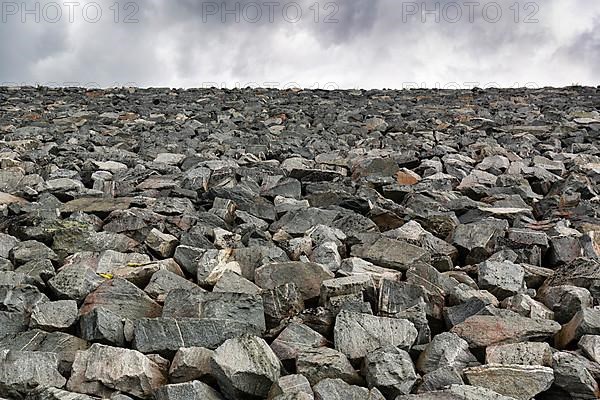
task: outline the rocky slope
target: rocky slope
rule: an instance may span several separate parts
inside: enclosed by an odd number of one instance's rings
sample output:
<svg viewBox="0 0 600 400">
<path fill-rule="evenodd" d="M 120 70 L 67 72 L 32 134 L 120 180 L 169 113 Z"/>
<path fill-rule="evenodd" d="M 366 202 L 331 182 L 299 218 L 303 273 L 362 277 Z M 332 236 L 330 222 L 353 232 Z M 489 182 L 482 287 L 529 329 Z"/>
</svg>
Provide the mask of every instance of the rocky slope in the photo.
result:
<svg viewBox="0 0 600 400">
<path fill-rule="evenodd" d="M 566 89 L 438 91 L 327 91 L 225 90 L 0 88 L 0 398 L 45 400 L 124 399 L 262 399 L 529 400 L 594 399 L 599 397 L 600 357 L 600 200 L 600 94 L 597 88 L 572 87 Z"/>
</svg>

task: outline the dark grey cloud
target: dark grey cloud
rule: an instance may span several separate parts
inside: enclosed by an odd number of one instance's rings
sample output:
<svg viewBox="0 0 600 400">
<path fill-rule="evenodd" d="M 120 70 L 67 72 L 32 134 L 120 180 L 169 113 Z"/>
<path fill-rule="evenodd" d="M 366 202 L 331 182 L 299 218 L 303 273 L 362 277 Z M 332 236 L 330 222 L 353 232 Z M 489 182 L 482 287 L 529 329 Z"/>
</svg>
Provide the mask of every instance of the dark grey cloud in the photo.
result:
<svg viewBox="0 0 600 400">
<path fill-rule="evenodd" d="M 308 87 L 412 87 L 417 86 L 464 87 L 472 84 L 501 86 L 590 84 L 597 85 L 600 79 L 600 3 L 587 0 L 528 2 L 500 2 L 482 1 L 471 9 L 463 2 L 450 0 L 407 2 L 395 0 L 345 0 L 341 1 L 289 0 L 278 1 L 226 0 L 211 2 L 192 0 L 170 0 L 116 1 L 120 12 L 115 15 L 114 0 L 81 1 L 70 22 L 66 6 L 59 21 L 52 24 L 44 14 L 37 23 L 31 14 L 22 23 L 21 16 L 3 13 L 0 23 L 0 82 L 49 84 L 168 86 L 183 87 L 217 85 L 232 86 L 253 84 L 283 87 L 293 85 Z M 53 2 L 26 0 L 27 7 L 32 10 L 36 3 L 42 8 Z M 99 21 L 92 21 L 96 7 L 103 11 Z M 88 11 L 87 17 L 81 12 L 85 5 Z M 7 1 L 1 7 L 6 11 Z"/>
</svg>

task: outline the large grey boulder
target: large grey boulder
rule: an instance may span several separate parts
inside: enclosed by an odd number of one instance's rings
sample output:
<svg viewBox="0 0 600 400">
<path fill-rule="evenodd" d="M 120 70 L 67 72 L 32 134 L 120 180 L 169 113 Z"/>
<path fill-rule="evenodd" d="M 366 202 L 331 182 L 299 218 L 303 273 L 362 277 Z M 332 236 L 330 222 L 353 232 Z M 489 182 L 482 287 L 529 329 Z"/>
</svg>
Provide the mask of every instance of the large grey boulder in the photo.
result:
<svg viewBox="0 0 600 400">
<path fill-rule="evenodd" d="M 165 385 L 156 390 L 154 394 L 154 399 L 157 400 L 223 400 L 223 398 L 215 389 L 202 382 L 195 381 L 191 382 Z"/>
<path fill-rule="evenodd" d="M 423 373 L 429 373 L 446 366 L 453 367 L 460 371 L 468 367 L 479 365 L 479 363 L 473 354 L 469 351 L 469 344 L 464 340 L 455 334 L 448 332 L 444 332 L 434 337 L 431 343 L 427 345 L 421 353 L 416 363 L 417 369 Z"/>
<path fill-rule="evenodd" d="M 409 354 L 405 351 L 393 346 L 387 346 L 379 349 L 369 354 L 364 358 L 362 370 L 368 385 L 371 388 L 375 387 L 388 398 L 393 398 L 399 395 L 411 393 L 418 380 L 418 376 L 416 372 L 412 361 Z"/>
<path fill-rule="evenodd" d="M 407 350 L 411 348 L 417 337 L 417 331 L 413 324 L 407 320 L 372 316 L 372 315 L 350 312 L 341 312 L 337 317 L 334 329 L 334 336 L 335 348 L 345 354 L 351 359 L 359 359 L 364 357 L 372 351 L 384 346 L 396 346 L 402 349 Z"/>
<path fill-rule="evenodd" d="M 227 340 L 241 335 L 245 333 L 260 335 L 262 331 L 255 326 L 234 320 L 209 318 L 203 319 L 184 318 L 180 319 L 166 318 L 157 318 L 153 319 L 143 319 L 135 322 L 133 348 L 143 353 L 155 353 L 168 354 L 176 352 L 180 347 L 205 347 L 211 349 L 215 349 Z"/>
<path fill-rule="evenodd" d="M 0 350 L 0 396 L 5 396 L 11 399 L 24 399 L 31 392 L 35 389 L 49 387 L 55 387 L 60 388 L 65 385 L 66 379 L 59 373 L 58 368 L 59 360 L 56 354 L 47 352 L 39 352 L 8 350 Z"/>
<path fill-rule="evenodd" d="M 264 265 L 255 271 L 255 283 L 263 289 L 274 289 L 282 285 L 289 283 L 293 283 L 301 293 L 304 300 L 316 298 L 320 295 L 320 289 L 323 281 L 334 278 L 334 274 L 325 267 L 319 264 L 298 262 L 286 262 L 284 263 L 273 263 Z"/>
<path fill-rule="evenodd" d="M 180 383 L 198 380 L 205 380 L 210 379 L 211 372 L 211 359 L 214 355 L 214 351 L 201 347 L 181 347 L 176 353 L 171 363 L 169 371 L 169 381 L 172 383 Z"/>
<path fill-rule="evenodd" d="M 107 346 L 99 344 L 94 344 L 88 350 L 78 352 L 73 365 L 73 372 L 67 384 L 69 390 L 97 396 L 108 396 L 118 391 L 142 398 L 151 398 L 155 390 L 167 383 L 166 372 L 162 365 L 155 362 L 138 351 Z"/>
<path fill-rule="evenodd" d="M 333 349 L 325 347 L 317 347 L 315 348 L 306 348 L 301 350 L 298 354 L 296 360 L 296 371 L 306 377 L 312 386 L 326 378 L 336 379 L 340 379 L 350 384 L 362 384 L 363 380 L 344 354 Z"/>
<path fill-rule="evenodd" d="M 244 335 L 226 341 L 216 349 L 212 359 L 212 365 L 215 377 L 221 390 L 228 399 L 237 400 L 266 397 L 271 387 L 279 378 L 281 373 L 279 361 L 275 355 L 264 340 L 255 336 Z"/>
<path fill-rule="evenodd" d="M 520 400 L 528 400 L 549 389 L 554 380 L 554 376 L 552 368 L 541 366 L 488 364 L 481 366 L 468 368 L 463 371 L 466 378 L 469 384 L 490 389 L 498 393 Z"/>
</svg>

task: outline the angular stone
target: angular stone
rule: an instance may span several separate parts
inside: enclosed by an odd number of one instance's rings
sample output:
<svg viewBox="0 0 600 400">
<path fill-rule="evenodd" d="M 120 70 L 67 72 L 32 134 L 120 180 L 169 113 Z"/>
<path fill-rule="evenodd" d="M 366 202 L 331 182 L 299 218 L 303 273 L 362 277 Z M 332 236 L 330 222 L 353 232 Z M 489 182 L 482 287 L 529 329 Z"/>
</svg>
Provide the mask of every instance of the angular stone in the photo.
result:
<svg viewBox="0 0 600 400">
<path fill-rule="evenodd" d="M 262 296 L 239 293 L 215 292 L 198 292 L 192 293 L 186 290 L 177 289 L 171 291 L 166 298 L 162 316 L 170 318 L 211 318 L 243 322 L 249 325 L 255 325 L 261 332 L 266 329 Z"/>
<path fill-rule="evenodd" d="M 532 340 L 546 339 L 552 336 L 560 330 L 560 325 L 554 321 L 525 318 L 516 314 L 514 315 L 498 316 L 476 315 L 469 318 L 459 324 L 454 326 L 451 331 L 468 342 L 470 348 L 478 348 L 501 344 L 513 343 Z"/>
<path fill-rule="evenodd" d="M 295 323 L 293 322 L 286 327 L 271 344 L 271 347 L 274 352 L 281 361 L 287 361 L 294 360 L 302 349 L 314 347 L 322 347 L 327 345 L 328 343 L 327 339 L 317 332 L 302 324 Z"/>
<path fill-rule="evenodd" d="M 20 285 L 10 285 L 0 286 L 0 308 L 2 311 L 15 312 L 30 314 L 35 306 L 49 301 L 48 297 L 39 291 L 36 286 L 22 284 Z"/>
<path fill-rule="evenodd" d="M 445 366 L 423 375 L 422 382 L 417 389 L 417 393 L 423 393 L 436 391 L 452 385 L 463 385 L 464 383 L 461 374 L 454 367 Z"/>
<path fill-rule="evenodd" d="M 563 285 L 550 287 L 543 291 L 540 295 L 544 304 L 554 312 L 555 320 L 560 323 L 564 324 L 571 320 L 578 312 L 585 308 L 591 307 L 593 302 L 592 296 L 587 289 L 574 286 Z"/>
<path fill-rule="evenodd" d="M 192 282 L 177 274 L 165 269 L 161 269 L 153 274 L 148 285 L 144 288 L 144 292 L 150 296 L 150 297 L 158 302 L 164 302 L 168 294 L 173 290 L 181 289 L 182 290 L 186 290 L 192 292 L 199 292 L 203 290 Z"/>
<path fill-rule="evenodd" d="M 48 285 L 54 295 L 60 299 L 74 300 L 80 302 L 84 300 L 88 294 L 92 292 L 102 284 L 106 280 L 99 276 L 91 269 L 83 265 L 73 265 L 64 267 L 60 270 L 56 276 L 48 281 Z"/>
<path fill-rule="evenodd" d="M 417 382 L 418 377 L 409 354 L 405 351 L 393 346 L 383 347 L 367 355 L 364 360 L 362 370 L 367 382 L 369 389 L 375 387 L 384 395 L 389 398 L 393 398 L 402 394 L 410 394 Z"/>
<path fill-rule="evenodd" d="M 255 283 L 263 289 L 274 289 L 287 283 L 294 283 L 302 295 L 304 301 L 318 297 L 320 293 L 320 288 L 323 281 L 334 277 L 333 273 L 328 270 L 323 266 L 315 263 L 290 262 L 284 263 L 275 263 L 267 264 L 259 268 L 255 272 Z"/>
<path fill-rule="evenodd" d="M 600 390 L 597 383 L 581 361 L 571 354 L 567 352 L 556 352 L 553 356 L 554 386 L 545 394 L 548 399 L 554 398 L 593 399 L 597 399 L 600 394 Z"/>
<path fill-rule="evenodd" d="M 0 395 L 15 399 L 25 398 L 30 391 L 35 388 L 55 387 L 60 388 L 66 383 L 66 379 L 58 372 L 58 359 L 55 353 L 43 352 L 19 351 L 11 350 L 0 350 Z"/>
<path fill-rule="evenodd" d="M 528 400 L 550 388 L 554 380 L 554 376 L 552 368 L 541 366 L 488 364 L 481 366 L 468 368 L 464 370 L 464 374 L 469 384 L 490 389 L 498 393 L 520 400 Z"/>
<path fill-rule="evenodd" d="M 384 398 L 377 389 L 373 389 L 369 390 L 363 387 L 349 384 L 342 379 L 328 378 L 322 380 L 313 387 L 315 396 L 315 400 L 383 400 Z"/>
<path fill-rule="evenodd" d="M 32 261 L 44 259 L 48 259 L 54 262 L 58 262 L 58 256 L 54 251 L 42 243 L 33 240 L 29 241 L 21 242 L 12 247 L 9 253 L 9 257 L 15 266 L 18 266 L 26 263 Z"/>
<path fill-rule="evenodd" d="M 279 399 L 284 396 L 289 396 L 301 393 L 308 395 L 307 399 L 313 399 L 313 392 L 310 383 L 303 375 L 298 374 L 289 375 L 280 377 L 278 381 L 274 383 L 269 392 L 267 398 L 269 400 Z"/>
<path fill-rule="evenodd" d="M 66 374 L 70 372 L 73 361 L 77 351 L 88 349 L 89 345 L 85 340 L 62 332 L 54 332 L 50 333 L 36 329 L 29 330 L 29 331 L 6 336 L 0 343 L 0 350 L 13 350 L 33 352 L 43 352 L 54 353 L 57 357 L 59 363 L 58 365 L 60 372 Z"/>
<path fill-rule="evenodd" d="M 459 337 L 455 334 L 448 332 L 444 332 L 435 336 L 430 344 L 427 345 L 420 355 L 416 363 L 417 369 L 423 373 L 429 373 L 446 366 L 453 367 L 459 372 L 468 367 L 480 365 L 473 354 L 469 350 L 469 346 L 467 342 Z"/>
<path fill-rule="evenodd" d="M 296 367 L 297 373 L 304 375 L 313 386 L 324 379 L 340 379 L 350 384 L 358 384 L 362 383 L 362 379 L 345 355 L 335 350 L 325 347 L 319 347 L 315 348 L 306 348 L 301 350 L 298 354 L 296 361 Z"/>
<path fill-rule="evenodd" d="M 355 257 L 359 257 L 376 265 L 400 271 L 406 271 L 414 264 L 420 262 L 428 263 L 431 257 L 429 252 L 421 248 L 408 243 L 408 242 L 381 237 L 372 243 L 353 246 L 351 250 L 351 255 Z"/>
<path fill-rule="evenodd" d="M 95 400 L 96 398 L 83 394 L 76 393 L 56 388 L 50 387 L 51 388 L 40 389 L 36 390 L 36 392 L 31 394 L 27 399 L 34 400 Z M 113 398 L 110 400 L 130 400 L 130 398 L 128 397 L 124 399 L 119 399 Z"/>
<path fill-rule="evenodd" d="M 161 232 L 157 229 L 153 228 L 150 232 L 146 238 L 145 243 L 155 254 L 161 258 L 169 258 L 173 256 L 176 248 L 178 244 L 178 240 L 175 236 Z"/>
<path fill-rule="evenodd" d="M 478 274 L 478 284 L 479 288 L 487 290 L 496 296 L 500 300 L 517 294 L 525 290 L 524 275 L 524 271 L 522 267 L 509 261 L 499 262 L 487 261 L 479 265 Z"/>
<path fill-rule="evenodd" d="M 205 381 L 210 378 L 212 373 L 210 365 L 214 352 L 208 349 L 200 347 L 183 347 L 178 350 L 174 357 L 169 370 L 169 381 L 172 383 L 180 383 L 198 380 Z"/>
<path fill-rule="evenodd" d="M 351 359 L 359 359 L 364 357 L 369 353 L 381 347 L 391 345 L 406 350 L 410 349 L 417 337 L 417 331 L 413 324 L 406 320 L 372 316 L 372 315 L 349 312 L 341 312 L 337 317 L 334 330 L 334 336 L 335 348 L 343 353 Z"/>
<path fill-rule="evenodd" d="M 137 351 L 107 346 L 99 344 L 95 344 L 87 350 L 78 352 L 73 365 L 73 373 L 67 383 L 67 389 L 74 391 L 99 396 L 106 396 L 118 391 L 142 398 L 150 398 L 155 390 L 164 385 L 167 381 L 165 372 L 160 365 Z M 112 360 L 108 364 L 107 360 Z"/>
<path fill-rule="evenodd" d="M 67 329 L 73 325 L 77 320 L 78 314 L 77 302 L 72 300 L 61 300 L 63 301 L 49 302 L 36 305 L 32 310 L 30 326 L 33 328 L 39 328 L 46 331 L 63 330 Z"/>
<path fill-rule="evenodd" d="M 304 308 L 304 303 L 301 292 L 298 289 L 294 283 L 288 283 L 269 290 L 262 290 L 262 296 L 267 327 L 274 327 L 279 325 L 282 320 L 292 317 L 300 313 Z"/>
<path fill-rule="evenodd" d="M 526 294 L 517 294 L 517 295 L 504 299 L 501 304 L 502 307 L 515 312 L 522 316 L 536 319 L 554 319 L 554 312 L 549 309 L 543 304 L 534 300 Z"/>
<path fill-rule="evenodd" d="M 210 349 L 215 349 L 225 341 L 245 333 L 262 334 L 256 326 L 234 320 L 216 319 L 194 319 L 186 318 L 182 319 L 162 318 L 144 319 L 136 321 L 135 325 L 133 347 L 144 353 L 156 353 L 167 354 L 175 352 L 182 347 L 204 347 Z"/>
<path fill-rule="evenodd" d="M 600 309 L 585 308 L 578 312 L 567 324 L 563 325 L 559 333 L 555 337 L 555 343 L 558 349 L 566 348 L 571 343 L 579 341 L 580 338 L 585 335 L 595 335 L 600 334 Z"/>
<path fill-rule="evenodd" d="M 455 230 L 452 243 L 459 249 L 464 257 L 467 264 L 478 263 L 484 261 L 495 252 L 498 237 L 503 237 L 505 232 L 508 227 L 508 222 L 492 218 L 488 218 L 479 221 L 466 224 L 460 224 Z"/>
<path fill-rule="evenodd" d="M 124 346 L 125 342 L 124 329 L 124 324 L 122 318 L 113 312 L 102 307 L 98 307 L 93 309 L 89 312 L 80 316 L 79 325 L 80 336 L 84 339 L 93 342 L 97 342 L 110 345 L 119 346 Z"/>
<path fill-rule="evenodd" d="M 21 312 L 12 312 L 0 311 L 0 340 L 1 340 L 8 335 L 10 335 L 26 331 L 28 327 L 27 315 Z"/>
<path fill-rule="evenodd" d="M 37 260 L 28 262 L 18 267 L 15 272 L 24 274 L 30 277 L 34 280 L 34 284 L 41 288 L 45 287 L 46 283 L 56 275 L 55 269 L 51 261 L 47 259 L 42 260 Z"/>
<path fill-rule="evenodd" d="M 116 278 L 105 282 L 87 296 L 83 304 L 80 309 L 80 314 L 85 314 L 96 308 L 101 307 L 115 314 L 124 319 L 137 320 L 137 319 L 159 317 L 162 313 L 162 307 L 153 300 L 140 289 L 133 284 L 123 279 Z"/>
<path fill-rule="evenodd" d="M 196 381 L 184 383 L 172 384 L 163 386 L 156 390 L 153 398 L 156 400 L 223 400 L 223 397 L 213 388 L 202 382 Z"/>
<path fill-rule="evenodd" d="M 491 364 L 503 364 L 507 365 L 511 364 L 526 365 L 552 366 L 552 352 L 550 347 L 547 343 L 539 342 L 524 342 L 518 343 L 486 347 L 486 363 Z"/>
<path fill-rule="evenodd" d="M 20 241 L 16 238 L 10 235 L 4 233 L 0 233 L 0 257 L 7 259 L 9 258 L 10 250 L 14 248 L 19 242 Z"/>
<path fill-rule="evenodd" d="M 261 294 L 261 288 L 257 286 L 253 283 L 247 279 L 236 273 L 230 270 L 227 270 L 221 275 L 213 289 L 213 292 L 243 293 L 254 295 Z"/>
<path fill-rule="evenodd" d="M 354 276 L 338 278 L 323 281 L 321 287 L 320 300 L 320 304 L 326 306 L 328 303 L 330 298 L 345 295 L 359 294 L 362 298 L 362 293 L 370 287 L 374 286 L 372 279 L 367 275 L 354 275 Z"/>
<path fill-rule="evenodd" d="M 597 363 L 599 362 L 600 358 L 600 335 L 585 335 L 581 337 L 578 343 L 578 346 L 584 353 L 589 359 Z"/>
<path fill-rule="evenodd" d="M 280 367 L 278 359 L 263 339 L 253 336 L 244 335 L 226 341 L 216 349 L 212 361 L 212 367 L 219 386 L 228 399 L 262 398 L 266 397 L 271 387 L 280 377 Z"/>
</svg>

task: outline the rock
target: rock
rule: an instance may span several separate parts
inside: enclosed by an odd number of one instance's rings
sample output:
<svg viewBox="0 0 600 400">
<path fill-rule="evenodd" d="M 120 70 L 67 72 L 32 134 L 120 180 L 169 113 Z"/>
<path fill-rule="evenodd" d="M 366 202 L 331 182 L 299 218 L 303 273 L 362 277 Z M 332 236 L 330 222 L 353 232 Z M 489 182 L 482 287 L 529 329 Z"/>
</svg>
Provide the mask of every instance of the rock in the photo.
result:
<svg viewBox="0 0 600 400">
<path fill-rule="evenodd" d="M 26 331 L 28 327 L 27 315 L 21 312 L 12 312 L 0 311 L 0 340 L 1 340 L 8 335 L 10 335 Z"/>
<path fill-rule="evenodd" d="M 491 364 L 498 364 L 511 365 L 509 364 L 525 365 L 552 366 L 552 352 L 550 346 L 546 343 L 528 342 L 517 343 L 486 347 L 486 363 Z"/>
<path fill-rule="evenodd" d="M 290 262 L 284 263 L 275 263 L 267 264 L 259 268 L 255 272 L 255 283 L 263 289 L 273 289 L 287 283 L 293 283 L 297 287 L 305 301 L 311 299 L 318 297 L 320 294 L 320 288 L 323 281 L 335 277 L 332 273 L 323 266 L 315 263 Z"/>
<path fill-rule="evenodd" d="M 402 394 L 407 394 L 411 393 L 418 380 L 418 376 L 416 372 L 412 361 L 408 353 L 393 346 L 389 347 L 384 347 L 366 355 L 363 365 L 362 370 L 369 388 L 375 387 L 385 396 L 389 398 L 393 398 Z"/>
<path fill-rule="evenodd" d="M 80 316 L 79 323 L 79 328 L 81 337 L 88 341 L 117 346 L 125 346 L 124 323 L 121 317 L 109 310 L 102 307 L 98 307 L 93 309 L 87 313 Z"/>
<path fill-rule="evenodd" d="M 565 395 L 571 398 L 584 399 L 593 399 L 598 398 L 599 390 L 597 383 L 583 364 L 574 356 L 566 352 L 556 352 L 553 356 L 554 383 L 551 389 L 546 393 L 544 398 L 566 398 Z"/>
<path fill-rule="evenodd" d="M 162 313 L 162 307 L 154 301 L 141 290 L 127 280 L 116 278 L 104 282 L 86 297 L 84 302 L 80 309 L 80 314 L 85 314 L 96 308 L 101 307 L 115 314 L 124 319 L 137 320 L 137 319 L 159 317 Z"/>
<path fill-rule="evenodd" d="M 540 339 L 545 339 L 552 336 L 560 330 L 560 325 L 554 321 L 533 319 L 523 317 L 516 315 L 497 316 L 477 315 L 470 317 L 463 322 L 454 326 L 450 331 L 468 342 L 470 348 L 476 348 L 485 347 L 493 345 L 503 344 Z"/>
<path fill-rule="evenodd" d="M 144 292 L 157 302 L 164 302 L 167 296 L 171 291 L 180 289 L 195 293 L 196 292 L 202 292 L 201 288 L 192 282 L 166 269 L 161 269 L 153 274 L 148 285 L 144 288 Z"/>
<path fill-rule="evenodd" d="M 39 328 L 47 331 L 62 330 L 68 329 L 70 327 L 77 321 L 78 313 L 77 302 L 72 300 L 62 300 L 64 301 L 48 302 L 39 304 L 34 307 L 32 311 L 30 326 L 33 328 Z"/>
<path fill-rule="evenodd" d="M 169 371 L 169 381 L 172 383 L 183 383 L 198 380 L 205 381 L 210 379 L 212 371 L 210 367 L 212 358 L 215 353 L 211 350 L 200 347 L 181 347 L 176 353 L 171 364 Z"/>
<path fill-rule="evenodd" d="M 372 351 L 378 348 L 389 345 L 396 346 L 402 349 L 407 350 L 411 348 L 417 336 L 417 331 L 413 324 L 407 320 L 372 316 L 372 315 L 349 312 L 341 312 L 337 317 L 334 330 L 334 336 L 335 348 L 343 353 L 351 359 L 359 359 L 364 357 Z"/>
<path fill-rule="evenodd" d="M 558 348 L 563 349 L 573 342 L 577 342 L 583 335 L 593 335 L 600 334 L 600 309 L 595 309 L 587 308 L 578 312 L 567 324 L 563 325 L 559 333 L 555 337 L 555 343 Z"/>
<path fill-rule="evenodd" d="M 27 394 L 36 388 L 54 387 L 59 388 L 65 386 L 66 380 L 58 371 L 58 358 L 54 353 L 44 352 L 19 351 L 11 350 L 0 350 L 0 395 L 12 398 L 25 398 Z"/>
<path fill-rule="evenodd" d="M 213 370 L 219 386 L 228 399 L 242 399 L 256 397 L 266 397 L 271 387 L 280 377 L 280 366 L 277 358 L 265 341 L 258 337 L 245 335 L 235 338 L 229 339 L 216 349 L 212 361 Z"/>
<path fill-rule="evenodd" d="M 10 350 L 53 353 L 57 356 L 59 371 L 64 374 L 68 374 L 70 370 L 77 351 L 86 349 L 90 346 L 85 340 L 62 332 L 54 332 L 50 333 L 36 329 L 25 332 L 9 335 L 0 341 L 0 350 Z"/>
<path fill-rule="evenodd" d="M 256 285 L 252 282 L 233 271 L 227 270 L 221 275 L 213 289 L 213 292 L 243 293 L 254 295 L 261 294 L 261 288 Z"/>
<path fill-rule="evenodd" d="M 0 257 L 7 259 L 10 257 L 10 250 L 14 248 L 19 242 L 19 240 L 13 236 L 2 233 L 0 233 Z"/>
<path fill-rule="evenodd" d="M 324 379 L 340 379 L 350 384 L 358 384 L 362 383 L 362 379 L 345 355 L 335 350 L 325 347 L 317 347 L 313 348 L 307 348 L 303 349 L 298 353 L 296 361 L 296 369 L 297 373 L 304 375 L 313 386 Z"/>
<path fill-rule="evenodd" d="M 23 284 L 17 285 L 0 285 L 0 310 L 4 311 L 30 314 L 35 306 L 49 301 L 48 297 L 39 291 L 35 286 Z"/>
<path fill-rule="evenodd" d="M 223 398 L 217 391 L 206 384 L 198 381 L 166 385 L 161 387 L 154 393 L 154 400 L 222 400 Z"/>
<path fill-rule="evenodd" d="M 35 281 L 32 283 L 41 288 L 44 288 L 49 280 L 56 276 L 56 272 L 54 266 L 50 260 L 45 259 L 43 260 L 37 260 L 28 262 L 18 267 L 15 272 L 24 274 L 30 277 Z"/>
<path fill-rule="evenodd" d="M 469 350 L 469 344 L 454 333 L 444 332 L 434 337 L 430 344 L 427 345 L 420 355 L 416 363 L 417 369 L 425 374 L 432 372 L 443 367 L 452 367 L 460 372 L 465 368 L 480 365 L 475 357 Z"/>
<path fill-rule="evenodd" d="M 349 384 L 341 379 L 323 379 L 313 387 L 315 396 L 315 400 L 382 400 L 385 398 L 375 388 L 370 391 L 365 388 Z"/>
<path fill-rule="evenodd" d="M 295 360 L 299 352 L 306 348 L 327 346 L 328 342 L 327 339 L 317 332 L 302 324 L 292 322 L 283 330 L 271 344 L 272 349 L 278 358 L 282 361 L 291 361 Z"/>
<path fill-rule="evenodd" d="M 490 389 L 498 393 L 520 400 L 528 400 L 550 388 L 554 380 L 554 376 L 552 368 L 541 366 L 488 364 L 481 366 L 468 368 L 464 370 L 464 374 L 469 384 Z"/>
<path fill-rule="evenodd" d="M 302 295 L 294 283 L 287 283 L 269 290 L 263 290 L 261 295 L 263 299 L 264 311 L 267 327 L 275 327 L 284 319 L 297 315 L 304 309 L 304 303 Z"/>
<path fill-rule="evenodd" d="M 133 347 L 137 350 L 146 353 L 160 353 L 167 354 L 176 352 L 180 347 L 205 347 L 211 349 L 215 349 L 225 341 L 246 333 L 253 333 L 257 335 L 261 333 L 257 326 L 234 320 L 208 318 L 202 319 L 189 319 L 157 318 L 153 319 L 142 319 L 135 322 Z"/>
<path fill-rule="evenodd" d="M 400 271 L 406 271 L 413 265 L 418 262 L 424 262 L 426 263 L 430 261 L 430 253 L 421 248 L 408 243 L 404 241 L 395 240 L 384 237 L 382 237 L 371 243 L 352 246 L 351 255 L 355 257 L 359 257 L 376 265 Z"/>
<path fill-rule="evenodd" d="M 508 261 L 502 262 L 487 261 L 479 265 L 478 274 L 478 284 L 479 288 L 487 290 L 496 296 L 500 300 L 517 294 L 525 290 L 524 275 L 524 271 L 521 266 Z"/>
<path fill-rule="evenodd" d="M 280 377 L 278 381 L 274 383 L 269 392 L 267 398 L 270 400 L 277 399 L 283 396 L 289 396 L 295 394 L 299 394 L 303 393 L 307 395 L 307 399 L 313 399 L 313 392 L 310 383 L 303 375 L 298 374 L 289 375 Z"/>
<path fill-rule="evenodd" d="M 464 383 L 460 373 L 454 367 L 445 366 L 423 375 L 422 382 L 417 389 L 417 393 L 423 393 L 436 391 L 452 385 L 463 385 Z"/>
<path fill-rule="evenodd" d="M 163 259 L 172 257 L 178 244 L 178 240 L 174 235 L 166 234 L 161 232 L 154 227 L 150 232 L 146 238 L 145 243 L 157 256 Z"/>
<path fill-rule="evenodd" d="M 366 291 L 369 287 L 373 288 L 373 280 L 367 275 L 354 275 L 354 276 L 338 278 L 323 281 L 320 293 L 320 304 L 326 306 L 331 298 L 343 295 L 360 294 L 362 298 L 363 291 Z"/>
<path fill-rule="evenodd" d="M 60 270 L 56 276 L 48 281 L 48 286 L 58 299 L 74 300 L 81 303 L 86 297 L 103 283 L 105 279 L 99 276 L 91 269 L 83 265 L 73 265 L 64 267 Z"/>
<path fill-rule="evenodd" d="M 515 312 L 525 317 L 537 319 L 554 319 L 554 312 L 547 308 L 545 305 L 534 300 L 526 294 L 517 294 L 517 295 L 504 299 L 501 304 L 502 308 L 504 308 Z"/>
<path fill-rule="evenodd" d="M 99 344 L 94 344 L 88 350 L 78 352 L 73 365 L 73 373 L 67 383 L 68 390 L 99 396 L 106 396 L 118 391 L 138 397 L 150 399 L 154 391 L 165 384 L 167 380 L 165 372 L 161 366 L 149 358 L 134 350 L 111 347 Z M 110 364 L 106 364 L 106 360 L 111 360 Z"/>
<path fill-rule="evenodd" d="M 476 263 L 484 261 L 495 252 L 496 248 L 497 239 L 503 236 L 509 224 L 505 221 L 492 218 L 487 218 L 480 221 L 458 225 L 454 233 L 452 242 L 462 253 L 467 264 Z"/>
<path fill-rule="evenodd" d="M 585 308 L 588 308 L 592 306 L 593 299 L 589 291 L 584 288 L 573 286 L 564 285 L 560 286 L 555 286 L 547 288 L 541 295 L 543 303 L 554 312 L 555 321 L 564 324 L 571 320 L 575 315 L 578 312 Z"/>
<path fill-rule="evenodd" d="M 213 292 L 204 292 L 204 291 L 192 293 L 186 290 L 177 289 L 171 291 L 166 298 L 162 316 L 172 318 L 216 318 L 226 320 L 242 322 L 251 325 L 256 326 L 259 331 L 263 331 L 266 329 L 262 299 L 261 295 L 252 295 L 241 293 Z"/>
<path fill-rule="evenodd" d="M 578 343 L 578 347 L 580 348 L 589 359 L 597 363 L 599 362 L 600 358 L 600 335 L 585 335 L 581 337 Z"/>
<path fill-rule="evenodd" d="M 21 242 L 12 247 L 9 253 L 9 257 L 15 266 L 21 265 L 31 261 L 47 259 L 53 262 L 58 262 L 58 255 L 51 249 L 42 243 L 31 240 L 29 241 Z"/>
<path fill-rule="evenodd" d="M 72 392 L 52 387 L 48 387 L 50 388 L 39 389 L 34 393 L 33 393 L 28 397 L 32 400 L 94 400 L 94 398 L 86 395 Z M 123 399 L 117 399 L 113 397 L 111 400 L 130 400 L 129 396 Z"/>
</svg>

